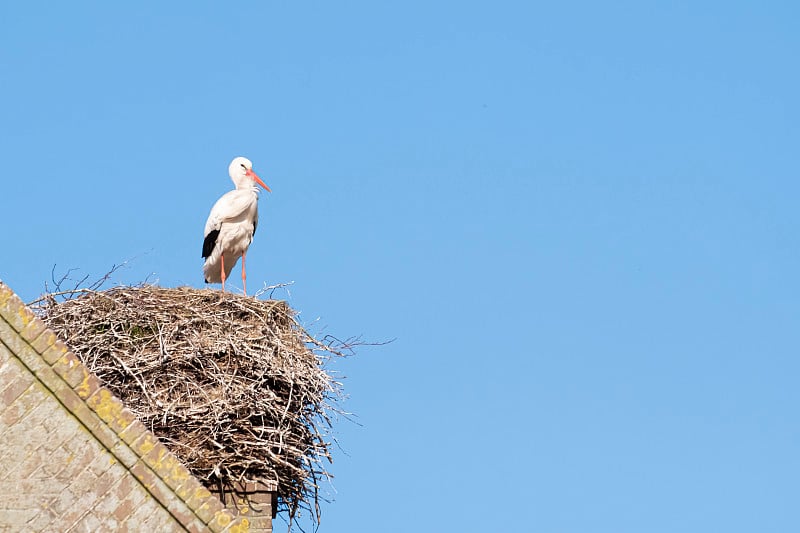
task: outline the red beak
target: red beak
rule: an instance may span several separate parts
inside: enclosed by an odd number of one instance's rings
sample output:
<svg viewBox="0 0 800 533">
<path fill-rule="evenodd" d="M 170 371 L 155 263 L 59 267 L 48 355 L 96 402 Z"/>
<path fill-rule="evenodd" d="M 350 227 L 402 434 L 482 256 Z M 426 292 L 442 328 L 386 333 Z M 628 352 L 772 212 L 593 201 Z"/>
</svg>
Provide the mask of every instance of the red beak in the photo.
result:
<svg viewBox="0 0 800 533">
<path fill-rule="evenodd" d="M 271 193 L 271 189 L 260 179 L 258 175 L 254 174 L 256 173 L 250 169 L 246 171 L 246 175 L 250 177 L 259 184 L 266 190 Z"/>
</svg>

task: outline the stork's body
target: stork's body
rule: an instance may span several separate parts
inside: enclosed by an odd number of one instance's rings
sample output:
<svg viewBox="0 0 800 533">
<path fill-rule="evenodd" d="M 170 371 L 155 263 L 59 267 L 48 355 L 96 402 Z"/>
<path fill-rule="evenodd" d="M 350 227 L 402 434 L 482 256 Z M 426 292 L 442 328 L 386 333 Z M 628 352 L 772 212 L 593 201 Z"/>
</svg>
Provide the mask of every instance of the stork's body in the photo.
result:
<svg viewBox="0 0 800 533">
<path fill-rule="evenodd" d="M 229 174 L 237 189 L 223 195 L 213 206 L 205 226 L 202 256 L 205 260 L 203 268 L 205 283 L 221 283 L 224 291 L 225 283 L 237 261 L 242 257 L 242 280 L 244 293 L 246 294 L 246 274 L 245 265 L 246 253 L 252 241 L 258 222 L 258 184 L 270 190 L 252 170 L 252 163 L 244 157 L 236 157 L 229 166 Z"/>
</svg>

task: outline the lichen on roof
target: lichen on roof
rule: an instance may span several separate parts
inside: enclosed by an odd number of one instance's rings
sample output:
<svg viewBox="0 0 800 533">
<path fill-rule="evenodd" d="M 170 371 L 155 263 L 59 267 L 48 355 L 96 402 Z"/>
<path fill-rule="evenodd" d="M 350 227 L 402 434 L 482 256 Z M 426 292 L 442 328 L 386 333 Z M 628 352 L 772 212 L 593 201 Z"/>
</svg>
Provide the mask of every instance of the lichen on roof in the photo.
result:
<svg viewBox="0 0 800 533">
<path fill-rule="evenodd" d="M 34 307 L 47 324 L 180 460 L 205 484 L 228 486 L 236 482 L 275 481 L 278 487 L 278 507 L 293 516 L 304 508 L 319 520 L 320 482 L 329 478 L 331 417 L 339 412 L 337 404 L 343 397 L 340 383 L 325 366 L 332 357 L 344 355 L 346 344 L 318 341 L 302 327 L 286 301 L 248 297 L 206 289 L 120 286 L 107 290 L 74 290 L 65 295 L 45 295 Z"/>
</svg>

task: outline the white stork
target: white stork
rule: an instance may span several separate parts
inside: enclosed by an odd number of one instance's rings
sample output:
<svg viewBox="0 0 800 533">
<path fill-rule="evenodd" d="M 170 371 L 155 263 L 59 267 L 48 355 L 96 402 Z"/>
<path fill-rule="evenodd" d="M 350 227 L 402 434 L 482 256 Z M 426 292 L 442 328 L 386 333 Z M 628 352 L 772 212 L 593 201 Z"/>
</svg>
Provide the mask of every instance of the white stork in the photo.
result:
<svg viewBox="0 0 800 533">
<path fill-rule="evenodd" d="M 259 191 L 257 183 L 270 192 L 269 187 L 253 172 L 251 161 L 244 157 L 235 157 L 229 167 L 229 174 L 237 189 L 228 192 L 218 199 L 212 208 L 205 226 L 202 256 L 205 260 L 203 267 L 205 283 L 222 283 L 222 289 L 225 290 L 225 282 L 239 258 L 242 257 L 242 280 L 244 293 L 246 296 L 246 281 L 245 256 L 256 229 L 258 220 L 257 204 Z"/>
</svg>

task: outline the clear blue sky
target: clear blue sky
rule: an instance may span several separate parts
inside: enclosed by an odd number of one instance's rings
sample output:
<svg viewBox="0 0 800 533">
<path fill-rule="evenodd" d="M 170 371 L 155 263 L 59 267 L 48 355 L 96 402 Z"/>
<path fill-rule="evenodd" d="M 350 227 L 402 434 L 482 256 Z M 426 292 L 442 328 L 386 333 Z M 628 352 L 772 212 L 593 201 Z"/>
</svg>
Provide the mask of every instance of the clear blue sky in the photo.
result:
<svg viewBox="0 0 800 533">
<path fill-rule="evenodd" d="M 203 286 L 200 256 L 204 221 L 215 199 L 232 187 L 226 168 L 233 156 L 247 155 L 274 193 L 261 195 L 261 223 L 247 261 L 250 287 L 292 281 L 290 302 L 317 331 L 395 342 L 339 364 L 360 425 L 339 421 L 334 503 L 324 507 L 321 532 L 777 532 L 800 531 L 800 432 L 798 428 L 800 312 L 800 162 L 800 10 L 794 2 L 262 2 L 78 3 L 6 2 L 0 7 L 0 158 L 2 162 L 0 277 L 28 301 L 39 294 L 53 267 L 99 277 L 115 262 L 132 261 L 114 280 L 134 284 L 151 274 L 164 286 Z"/>
</svg>

